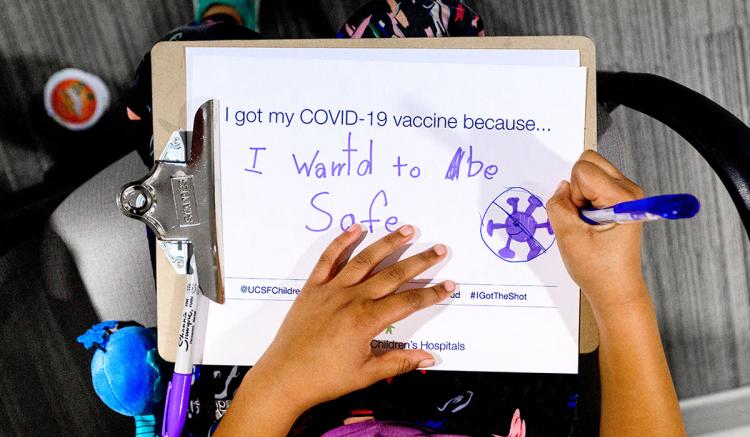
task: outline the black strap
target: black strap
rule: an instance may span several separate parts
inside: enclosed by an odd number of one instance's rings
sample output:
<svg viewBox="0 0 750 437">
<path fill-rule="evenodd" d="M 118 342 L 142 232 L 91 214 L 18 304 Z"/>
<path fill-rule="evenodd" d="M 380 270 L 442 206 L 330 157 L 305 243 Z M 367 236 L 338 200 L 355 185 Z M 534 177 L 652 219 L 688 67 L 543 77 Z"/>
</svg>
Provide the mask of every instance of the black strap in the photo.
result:
<svg viewBox="0 0 750 437">
<path fill-rule="evenodd" d="M 597 72 L 597 89 L 598 99 L 610 112 L 620 104 L 648 115 L 668 126 L 688 141 L 704 158 L 712 167 L 726 187 L 737 208 L 748 235 L 750 235 L 750 128 L 730 112 L 706 97 L 671 80 L 651 74 L 620 72 Z"/>
</svg>

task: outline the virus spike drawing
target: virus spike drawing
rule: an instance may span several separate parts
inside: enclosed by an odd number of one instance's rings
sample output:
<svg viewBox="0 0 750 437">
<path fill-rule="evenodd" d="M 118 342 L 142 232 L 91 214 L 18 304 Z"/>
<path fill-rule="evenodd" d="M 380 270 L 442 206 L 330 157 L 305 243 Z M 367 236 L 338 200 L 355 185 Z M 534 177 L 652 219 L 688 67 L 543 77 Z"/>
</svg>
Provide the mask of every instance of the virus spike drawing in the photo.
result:
<svg viewBox="0 0 750 437">
<path fill-rule="evenodd" d="M 511 262 L 524 262 L 532 260 L 545 252 L 554 242 L 553 230 L 547 218 L 543 203 L 539 197 L 522 188 L 511 188 L 495 198 L 485 212 L 482 218 L 482 238 L 489 249 L 503 260 Z M 528 251 L 520 251 L 519 243 L 528 246 Z M 525 209 L 518 208 L 523 198 L 526 205 Z M 538 231 L 545 228 L 546 232 Z"/>
</svg>

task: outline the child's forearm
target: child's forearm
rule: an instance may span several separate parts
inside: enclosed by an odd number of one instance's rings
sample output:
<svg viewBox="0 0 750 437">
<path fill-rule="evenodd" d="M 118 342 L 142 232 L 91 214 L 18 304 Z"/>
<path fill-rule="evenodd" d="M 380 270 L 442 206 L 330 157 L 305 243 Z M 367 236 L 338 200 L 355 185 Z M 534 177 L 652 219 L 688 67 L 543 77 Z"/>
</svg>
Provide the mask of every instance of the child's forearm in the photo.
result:
<svg viewBox="0 0 750 437">
<path fill-rule="evenodd" d="M 654 435 L 663 436 L 685 436 L 678 402 L 662 346 L 651 298 L 644 281 L 640 279 L 626 287 L 633 287 L 631 300 L 607 307 L 593 308 L 600 331 L 599 363 L 601 376 L 601 387 L 602 397 L 600 431 L 601 437 Z"/>
<path fill-rule="evenodd" d="M 236 392 L 231 407 L 222 419 L 220 426 L 213 435 L 217 437 L 225 436 L 272 437 L 282 437 L 286 435 L 296 419 L 304 409 L 301 409 L 280 392 L 273 379 L 254 367 L 246 375 L 242 383 Z"/>
<path fill-rule="evenodd" d="M 558 239 L 559 249 L 568 272 L 585 294 L 592 306 L 600 332 L 599 360 L 602 385 L 602 415 L 600 429 L 601 436 L 680 436 L 684 434 L 678 403 L 661 343 L 652 302 L 641 273 L 641 249 L 642 225 L 591 226 L 580 219 L 580 209 L 587 207 L 603 208 L 623 202 L 643 198 L 643 189 L 625 176 L 611 163 L 595 152 L 586 150 L 572 168 L 570 182 L 562 181 L 547 203 L 548 217 Z"/>
</svg>

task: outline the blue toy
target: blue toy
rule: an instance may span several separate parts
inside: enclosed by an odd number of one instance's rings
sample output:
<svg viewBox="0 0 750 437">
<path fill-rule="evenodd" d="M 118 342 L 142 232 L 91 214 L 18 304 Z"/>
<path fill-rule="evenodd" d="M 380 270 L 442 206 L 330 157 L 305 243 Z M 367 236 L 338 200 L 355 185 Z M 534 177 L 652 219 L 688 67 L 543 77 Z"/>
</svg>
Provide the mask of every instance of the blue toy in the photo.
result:
<svg viewBox="0 0 750 437">
<path fill-rule="evenodd" d="M 154 414 L 165 393 L 164 380 L 162 376 L 164 363 L 158 355 L 155 331 L 130 322 L 105 321 L 94 325 L 77 339 L 86 349 L 96 348 L 91 364 L 92 380 L 95 392 L 107 406 L 121 414 L 135 417 L 137 437 L 156 436 L 156 419 Z"/>
</svg>

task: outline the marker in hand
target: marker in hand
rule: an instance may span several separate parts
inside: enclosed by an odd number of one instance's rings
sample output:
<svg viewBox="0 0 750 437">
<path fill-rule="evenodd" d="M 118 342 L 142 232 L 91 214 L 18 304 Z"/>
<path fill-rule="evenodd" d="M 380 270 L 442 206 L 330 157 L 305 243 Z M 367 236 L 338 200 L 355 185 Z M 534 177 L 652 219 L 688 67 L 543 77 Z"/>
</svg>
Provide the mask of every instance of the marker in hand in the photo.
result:
<svg viewBox="0 0 750 437">
<path fill-rule="evenodd" d="M 700 209 L 700 203 L 697 198 L 689 194 L 666 194 L 620 203 L 606 208 L 598 209 L 585 208 L 580 210 L 580 217 L 587 223 L 594 225 L 599 225 L 613 223 L 618 223 L 622 224 L 631 222 L 650 221 L 665 219 L 669 220 L 690 218 L 696 215 Z"/>
</svg>

